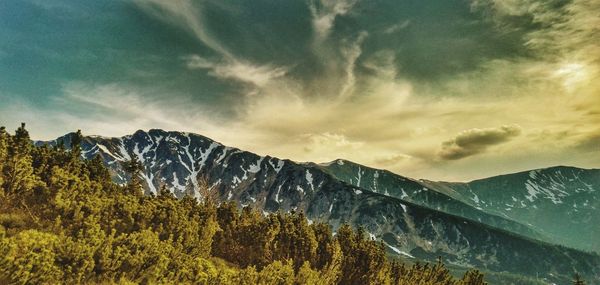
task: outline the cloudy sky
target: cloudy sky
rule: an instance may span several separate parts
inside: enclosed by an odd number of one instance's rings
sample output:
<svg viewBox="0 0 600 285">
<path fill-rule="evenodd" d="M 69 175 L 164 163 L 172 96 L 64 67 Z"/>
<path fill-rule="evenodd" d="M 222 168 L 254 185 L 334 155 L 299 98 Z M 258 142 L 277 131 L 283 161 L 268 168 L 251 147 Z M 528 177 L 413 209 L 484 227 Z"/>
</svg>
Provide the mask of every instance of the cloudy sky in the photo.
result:
<svg viewBox="0 0 600 285">
<path fill-rule="evenodd" d="M 223 143 L 258 153 L 301 161 L 323 162 L 343 158 L 417 178 L 466 180 L 532 168 L 562 165 L 600 168 L 600 1 L 594 0 L 278 0 L 169 0 L 0 0 L 0 124 L 12 129 L 26 121 L 35 139 L 51 139 L 79 128 L 86 134 L 120 136 L 142 129 L 160 128 L 200 133 Z"/>
</svg>

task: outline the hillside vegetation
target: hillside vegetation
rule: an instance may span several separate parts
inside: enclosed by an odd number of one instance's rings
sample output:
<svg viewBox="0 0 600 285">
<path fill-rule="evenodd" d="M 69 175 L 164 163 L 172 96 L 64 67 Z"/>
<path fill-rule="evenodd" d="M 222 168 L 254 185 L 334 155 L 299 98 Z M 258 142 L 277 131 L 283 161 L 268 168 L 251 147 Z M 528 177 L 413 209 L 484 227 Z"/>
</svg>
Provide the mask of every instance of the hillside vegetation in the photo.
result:
<svg viewBox="0 0 600 285">
<path fill-rule="evenodd" d="M 100 158 L 81 160 L 80 133 L 75 138 L 69 151 L 63 147 L 33 146 L 28 133 L 23 126 L 12 135 L 0 128 L 0 278 L 0 284 L 112 283 L 245 284 L 425 284 L 474 285 L 485 284 L 482 274 L 475 270 L 468 271 L 460 281 L 453 277 L 440 261 L 436 265 L 418 264 L 408 266 L 386 259 L 383 245 L 367 239 L 364 230 L 342 226 L 334 236 L 328 225 L 318 223 L 310 224 L 302 213 L 280 213 L 265 215 L 246 207 L 241 210 L 233 203 L 216 204 L 206 186 L 202 201 L 187 197 L 176 199 L 165 187 L 155 196 L 144 196 L 138 174 L 141 166 L 135 161 L 128 161 L 125 166 L 130 176 L 130 182 L 124 186 L 115 184 Z"/>
</svg>

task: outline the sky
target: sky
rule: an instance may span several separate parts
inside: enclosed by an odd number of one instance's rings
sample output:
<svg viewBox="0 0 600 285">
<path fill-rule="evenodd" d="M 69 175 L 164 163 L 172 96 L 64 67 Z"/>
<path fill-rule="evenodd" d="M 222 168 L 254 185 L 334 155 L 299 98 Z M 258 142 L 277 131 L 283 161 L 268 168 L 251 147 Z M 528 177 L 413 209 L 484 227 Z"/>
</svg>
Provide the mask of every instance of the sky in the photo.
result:
<svg viewBox="0 0 600 285">
<path fill-rule="evenodd" d="M 198 133 L 228 145 L 261 154 L 301 161 L 325 162 L 341 158 L 415 178 L 462 181 L 558 164 L 600 169 L 600 1 L 594 0 L 336 0 L 167 0 L 4 0 L 0 4 L 0 124 L 12 130 L 25 121 L 34 139 L 47 140 L 81 128 L 86 135 L 120 136 L 154 128 Z"/>
</svg>

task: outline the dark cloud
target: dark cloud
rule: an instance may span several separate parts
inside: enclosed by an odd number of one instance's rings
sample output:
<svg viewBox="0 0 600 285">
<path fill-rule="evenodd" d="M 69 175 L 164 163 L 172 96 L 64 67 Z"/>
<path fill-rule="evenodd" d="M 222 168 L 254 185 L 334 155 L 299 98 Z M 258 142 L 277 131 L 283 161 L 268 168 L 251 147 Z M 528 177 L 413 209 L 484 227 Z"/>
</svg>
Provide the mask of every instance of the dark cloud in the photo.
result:
<svg viewBox="0 0 600 285">
<path fill-rule="evenodd" d="M 456 160 L 484 152 L 491 146 L 507 142 L 521 134 L 521 128 L 515 124 L 510 126 L 503 126 L 498 128 L 476 129 L 465 130 L 452 139 L 444 142 L 439 153 L 439 158 L 446 160 Z"/>
</svg>

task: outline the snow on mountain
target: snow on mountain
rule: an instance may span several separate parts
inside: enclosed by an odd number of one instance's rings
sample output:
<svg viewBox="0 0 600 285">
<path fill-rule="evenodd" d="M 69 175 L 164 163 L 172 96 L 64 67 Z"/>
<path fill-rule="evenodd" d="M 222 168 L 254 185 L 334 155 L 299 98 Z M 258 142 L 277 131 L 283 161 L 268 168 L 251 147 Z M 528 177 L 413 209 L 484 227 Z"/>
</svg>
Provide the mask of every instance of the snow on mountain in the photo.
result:
<svg viewBox="0 0 600 285">
<path fill-rule="evenodd" d="M 477 206 L 462 201 L 460 194 L 452 190 L 437 189 L 423 181 L 416 180 L 398 175 L 385 170 L 371 168 L 348 161 L 336 160 L 343 163 L 334 163 L 320 164 L 319 166 L 338 179 L 364 189 L 420 205 L 435 210 L 462 217 L 502 229 L 513 232 L 536 239 L 547 240 L 543 235 L 534 228 L 507 218 L 501 215 L 487 213 Z M 356 178 L 361 176 L 361 180 Z M 475 196 L 475 202 L 478 196 Z"/>
<path fill-rule="evenodd" d="M 533 225 L 538 229 L 543 231 L 544 235 L 550 237 L 552 242 L 589 251 L 600 252 L 600 186 L 600 169 L 583 169 L 572 167 L 559 166 L 555 167 L 534 170 L 482 179 L 466 183 L 455 183 L 439 182 L 431 183 L 437 186 L 450 187 L 465 198 L 475 195 L 479 198 L 470 202 L 474 206 L 481 208 L 487 212 L 503 216 L 521 223 Z"/>
</svg>

